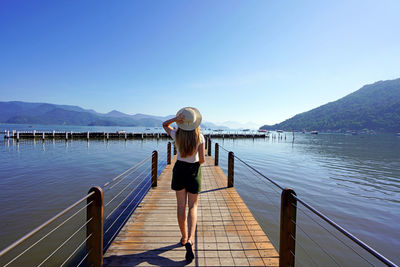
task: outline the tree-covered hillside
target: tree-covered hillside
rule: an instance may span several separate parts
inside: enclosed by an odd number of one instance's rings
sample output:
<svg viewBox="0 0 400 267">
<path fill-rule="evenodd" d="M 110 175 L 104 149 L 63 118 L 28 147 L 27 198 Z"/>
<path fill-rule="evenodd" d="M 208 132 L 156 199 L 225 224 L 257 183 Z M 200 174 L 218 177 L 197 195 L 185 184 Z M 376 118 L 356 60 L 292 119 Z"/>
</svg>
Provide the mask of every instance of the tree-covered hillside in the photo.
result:
<svg viewBox="0 0 400 267">
<path fill-rule="evenodd" d="M 400 78 L 395 80 L 381 81 L 368 85 L 363 86 L 362 88 L 336 101 L 324 105 L 312 110 L 297 115 L 281 123 L 271 126 L 265 125 L 260 128 L 270 130 L 274 129 L 291 130 L 316 130 L 325 131 L 330 130 L 334 131 L 343 130 L 361 130 L 366 129 L 381 132 L 400 132 Z"/>
</svg>

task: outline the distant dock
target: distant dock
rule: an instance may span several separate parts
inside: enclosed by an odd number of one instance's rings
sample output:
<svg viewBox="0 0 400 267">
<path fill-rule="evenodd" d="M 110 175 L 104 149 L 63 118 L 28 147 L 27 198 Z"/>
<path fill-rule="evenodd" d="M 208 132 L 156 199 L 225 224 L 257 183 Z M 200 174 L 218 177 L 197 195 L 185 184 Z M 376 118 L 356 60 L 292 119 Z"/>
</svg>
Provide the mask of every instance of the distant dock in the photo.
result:
<svg viewBox="0 0 400 267">
<path fill-rule="evenodd" d="M 14 130 L 10 131 L 6 130 L 2 133 L 4 133 L 4 139 L 13 139 L 18 141 L 21 139 L 62 139 L 66 140 L 73 139 L 82 139 L 87 140 L 92 139 L 96 140 L 123 139 L 127 140 L 128 139 L 155 139 L 170 138 L 166 133 L 154 132 L 127 132 L 123 131 L 113 132 L 88 132 L 58 131 L 18 131 Z M 235 133 L 205 133 L 206 136 L 210 138 L 225 138 L 229 139 L 244 138 L 267 138 L 270 136 L 266 133 L 247 133 L 237 132 Z"/>
</svg>

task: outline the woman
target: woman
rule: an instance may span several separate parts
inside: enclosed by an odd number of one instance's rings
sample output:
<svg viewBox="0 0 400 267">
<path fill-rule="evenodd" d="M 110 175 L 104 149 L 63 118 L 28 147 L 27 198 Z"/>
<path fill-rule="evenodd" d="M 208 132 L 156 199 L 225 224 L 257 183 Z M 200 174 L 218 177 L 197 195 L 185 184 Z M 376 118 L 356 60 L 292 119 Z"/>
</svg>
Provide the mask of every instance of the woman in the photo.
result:
<svg viewBox="0 0 400 267">
<path fill-rule="evenodd" d="M 177 216 L 180 229 L 182 236 L 180 243 L 186 247 L 186 260 L 190 262 L 194 259 L 193 247 L 193 243 L 197 220 L 197 215 L 198 197 L 201 190 L 201 170 L 200 165 L 205 162 L 204 136 L 200 132 L 200 125 L 202 118 L 201 114 L 196 108 L 190 107 L 185 107 L 177 112 L 177 116 L 163 123 L 163 127 L 168 134 L 173 138 L 177 147 L 177 160 L 173 169 L 171 188 L 176 191 L 177 205 Z M 173 122 L 177 123 L 179 129 L 175 129 L 170 126 Z M 189 209 L 189 213 L 186 220 L 186 203 L 188 203 Z"/>
</svg>

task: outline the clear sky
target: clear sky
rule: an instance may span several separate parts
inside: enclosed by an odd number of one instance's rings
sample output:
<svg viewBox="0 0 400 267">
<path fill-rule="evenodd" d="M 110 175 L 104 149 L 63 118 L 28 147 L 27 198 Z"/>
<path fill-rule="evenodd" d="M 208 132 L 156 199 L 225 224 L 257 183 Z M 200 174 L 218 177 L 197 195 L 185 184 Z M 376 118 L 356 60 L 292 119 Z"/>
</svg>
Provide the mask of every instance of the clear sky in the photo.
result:
<svg viewBox="0 0 400 267">
<path fill-rule="evenodd" d="M 174 114 L 181 106 L 196 106 L 202 113 L 205 121 L 218 122 L 226 121 L 255 122 L 261 125 L 278 123 L 297 114 L 338 99 L 358 89 L 364 84 L 400 77 L 400 1 L 370 1 L 366 0 L 324 1 L 219 1 L 85 1 L 30 1 L 1 0 L 0 8 L 0 101 L 15 100 L 77 105 L 101 112 L 108 112 L 114 109 L 130 114 L 141 113 L 160 115 Z"/>
</svg>

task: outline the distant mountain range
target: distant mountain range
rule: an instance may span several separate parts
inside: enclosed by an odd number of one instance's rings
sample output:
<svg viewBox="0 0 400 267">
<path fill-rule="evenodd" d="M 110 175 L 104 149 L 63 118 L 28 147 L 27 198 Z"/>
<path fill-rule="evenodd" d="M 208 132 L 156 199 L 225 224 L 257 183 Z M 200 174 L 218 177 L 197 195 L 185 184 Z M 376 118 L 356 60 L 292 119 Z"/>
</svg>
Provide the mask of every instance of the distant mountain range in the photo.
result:
<svg viewBox="0 0 400 267">
<path fill-rule="evenodd" d="M 257 129 L 259 128 L 259 124 L 252 122 L 242 123 L 235 121 L 226 121 L 222 122 L 219 122 L 216 124 L 224 126 L 231 129 Z"/>
<path fill-rule="evenodd" d="M 99 113 L 90 109 L 84 109 L 78 106 L 64 105 L 60 105 L 45 103 L 33 103 L 17 101 L 12 101 L 8 102 L 0 102 L 0 123 L 21 124 L 33 124 L 56 125 L 71 125 L 94 126 L 127 126 L 150 127 L 161 127 L 163 121 L 174 117 L 174 115 L 164 116 L 157 116 L 142 114 L 129 115 L 115 110 L 105 114 Z M 205 122 L 201 124 L 203 128 L 217 128 L 219 127 L 211 123 Z"/>
<path fill-rule="evenodd" d="M 360 89 L 336 101 L 324 105 L 309 111 L 297 115 L 278 124 L 272 125 L 265 125 L 260 128 L 270 130 L 276 129 L 287 130 L 298 130 L 341 131 L 352 130 L 350 131 L 371 130 L 382 132 L 400 132 L 400 79 L 381 81 L 364 86 Z"/>
</svg>

